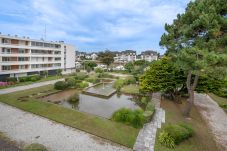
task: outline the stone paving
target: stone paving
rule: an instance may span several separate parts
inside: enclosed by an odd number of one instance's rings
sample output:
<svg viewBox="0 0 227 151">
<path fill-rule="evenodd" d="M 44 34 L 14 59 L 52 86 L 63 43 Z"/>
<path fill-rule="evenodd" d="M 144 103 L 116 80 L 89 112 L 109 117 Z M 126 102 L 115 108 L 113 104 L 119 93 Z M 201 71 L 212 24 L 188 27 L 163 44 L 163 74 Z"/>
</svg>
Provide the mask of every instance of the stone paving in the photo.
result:
<svg viewBox="0 0 227 151">
<path fill-rule="evenodd" d="M 37 87 L 45 86 L 46 85 L 53 84 L 58 81 L 62 81 L 65 79 L 56 79 L 58 80 L 53 80 L 49 81 L 41 82 L 31 84 L 22 86 L 18 86 L 10 88 L 2 89 L 0 90 L 0 94 L 5 94 L 14 92 L 18 91 L 25 90 Z"/>
<path fill-rule="evenodd" d="M 135 144 L 133 149 L 137 151 L 153 151 L 154 149 L 156 134 L 157 128 L 161 128 L 161 124 L 164 123 L 165 123 L 165 111 L 161 108 L 160 107 L 160 94 L 157 94 L 157 93 L 153 95 L 152 100 L 153 102 L 154 100 L 155 108 L 156 108 L 155 113 L 150 123 L 145 124 L 143 128 L 141 129 L 139 133 Z"/>
</svg>

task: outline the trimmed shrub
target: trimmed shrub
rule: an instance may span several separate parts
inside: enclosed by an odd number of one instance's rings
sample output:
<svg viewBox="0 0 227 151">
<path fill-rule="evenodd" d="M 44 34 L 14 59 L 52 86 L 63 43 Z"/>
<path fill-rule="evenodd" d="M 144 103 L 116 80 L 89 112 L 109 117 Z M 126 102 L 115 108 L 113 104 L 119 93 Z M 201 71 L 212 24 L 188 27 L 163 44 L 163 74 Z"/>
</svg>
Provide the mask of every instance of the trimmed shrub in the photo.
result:
<svg viewBox="0 0 227 151">
<path fill-rule="evenodd" d="M 17 82 L 17 78 L 15 77 L 7 77 L 6 81 L 9 82 Z"/>
<path fill-rule="evenodd" d="M 41 79 L 41 76 L 39 75 L 34 75 L 29 77 L 31 78 L 29 80 L 33 82 L 37 81 Z"/>
<path fill-rule="evenodd" d="M 177 145 L 184 140 L 187 139 L 192 136 L 193 132 L 193 130 L 191 126 L 185 123 L 180 123 L 182 124 L 170 124 L 166 126 L 165 126 L 163 131 L 169 135 L 174 141 L 174 144 Z"/>
<path fill-rule="evenodd" d="M 121 122 L 132 126 L 136 128 L 142 127 L 145 121 L 145 119 L 143 115 L 143 111 L 140 109 L 133 110 L 125 108 L 122 108 L 115 112 L 112 116 L 112 120 L 119 122 Z"/>
<path fill-rule="evenodd" d="M 74 87 L 75 85 L 76 80 L 73 78 L 66 78 L 65 81 L 68 87 Z"/>
<path fill-rule="evenodd" d="M 78 102 L 79 100 L 79 95 L 80 94 L 76 93 L 72 95 L 68 98 L 68 100 L 66 101 L 73 102 Z"/>
<path fill-rule="evenodd" d="M 151 119 L 154 113 L 155 109 L 155 107 L 153 103 L 151 102 L 147 103 L 147 104 L 144 114 L 143 114 L 145 118 L 146 122 L 149 122 Z"/>
<path fill-rule="evenodd" d="M 46 147 L 44 145 L 36 143 L 32 143 L 34 144 L 31 144 L 26 147 L 25 147 L 24 151 L 48 151 Z"/>
<path fill-rule="evenodd" d="M 19 81 L 22 82 L 26 82 L 27 80 L 27 78 L 25 77 L 19 77 Z"/>
<path fill-rule="evenodd" d="M 67 88 L 67 86 L 66 82 L 62 81 L 59 81 L 54 84 L 54 88 L 58 90 L 63 90 Z"/>
<path fill-rule="evenodd" d="M 169 148 L 175 148 L 175 144 L 174 140 L 167 132 L 163 131 L 159 134 L 158 140 L 161 144 Z"/>
</svg>

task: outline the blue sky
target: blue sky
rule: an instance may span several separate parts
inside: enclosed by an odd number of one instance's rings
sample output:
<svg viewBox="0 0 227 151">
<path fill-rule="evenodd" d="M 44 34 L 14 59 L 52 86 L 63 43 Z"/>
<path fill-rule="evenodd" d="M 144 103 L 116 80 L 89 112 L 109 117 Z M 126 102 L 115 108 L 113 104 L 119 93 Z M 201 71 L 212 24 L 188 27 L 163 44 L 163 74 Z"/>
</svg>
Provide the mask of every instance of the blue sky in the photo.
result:
<svg viewBox="0 0 227 151">
<path fill-rule="evenodd" d="M 161 36 L 164 32 L 164 23 L 171 23 L 178 13 L 184 12 L 184 10 L 189 0 L 8 0 L 0 4 L 0 32 L 3 34 L 7 34 L 23 36 L 29 36 L 30 38 L 37 39 L 44 37 L 44 30 L 46 24 L 46 40 L 58 41 L 61 40 L 76 46 L 77 50 L 81 50 L 89 52 L 94 51 L 99 51 L 107 49 L 114 50 L 119 50 L 132 49 L 140 52 L 143 50 L 152 49 L 162 53 L 166 50 L 159 48 L 159 41 Z"/>
</svg>

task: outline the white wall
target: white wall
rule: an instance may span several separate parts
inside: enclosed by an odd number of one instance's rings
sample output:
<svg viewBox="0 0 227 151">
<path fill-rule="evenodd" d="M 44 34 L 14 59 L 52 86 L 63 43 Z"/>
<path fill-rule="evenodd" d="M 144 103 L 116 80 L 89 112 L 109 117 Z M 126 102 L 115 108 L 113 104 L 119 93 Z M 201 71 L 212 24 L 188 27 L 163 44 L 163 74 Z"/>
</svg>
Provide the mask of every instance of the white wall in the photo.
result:
<svg viewBox="0 0 227 151">
<path fill-rule="evenodd" d="M 75 47 L 72 45 L 66 44 L 66 68 L 75 68 Z"/>
</svg>

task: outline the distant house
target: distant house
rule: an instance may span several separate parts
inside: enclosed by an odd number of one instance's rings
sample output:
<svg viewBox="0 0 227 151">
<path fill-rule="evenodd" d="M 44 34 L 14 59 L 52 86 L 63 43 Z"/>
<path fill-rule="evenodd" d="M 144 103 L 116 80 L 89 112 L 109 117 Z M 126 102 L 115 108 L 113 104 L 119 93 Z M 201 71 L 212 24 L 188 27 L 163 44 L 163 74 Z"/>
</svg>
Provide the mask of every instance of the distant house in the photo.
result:
<svg viewBox="0 0 227 151">
<path fill-rule="evenodd" d="M 145 60 L 151 62 L 158 59 L 158 53 L 156 51 L 148 50 L 147 51 L 141 52 L 140 59 L 138 60 Z"/>
<path fill-rule="evenodd" d="M 84 52 L 76 51 L 76 61 L 80 61 L 84 59 L 86 55 L 86 52 Z"/>
<path fill-rule="evenodd" d="M 92 53 L 90 56 L 92 60 L 96 60 L 98 57 L 99 56 L 95 53 Z"/>
<path fill-rule="evenodd" d="M 126 63 L 131 61 L 135 61 L 136 59 L 136 51 L 132 50 L 124 50 L 126 51 L 118 52 L 117 52 L 115 57 L 114 58 L 114 62 L 122 63 Z"/>
</svg>

